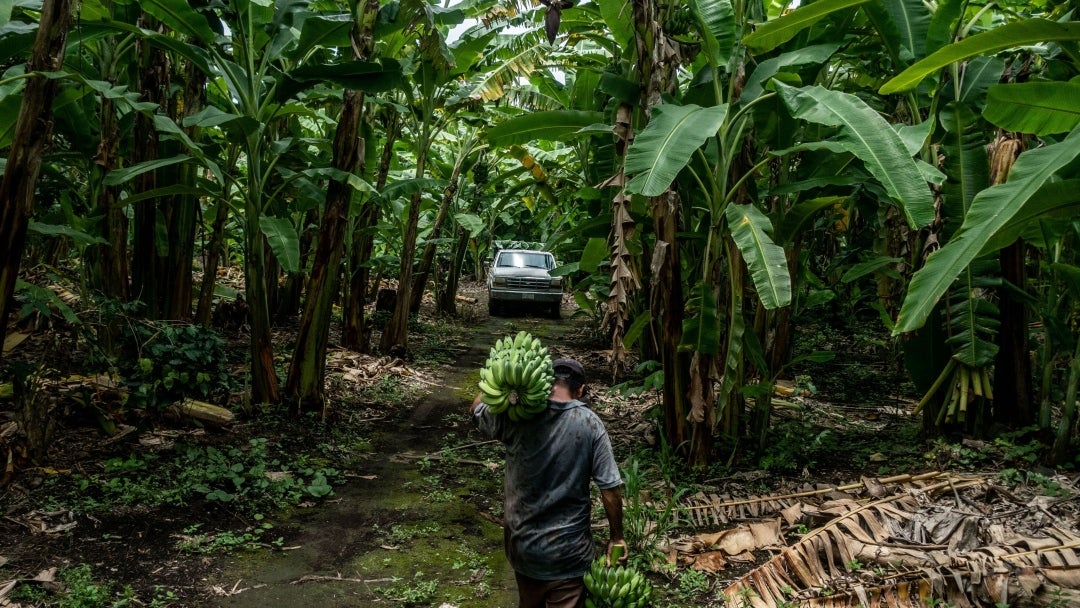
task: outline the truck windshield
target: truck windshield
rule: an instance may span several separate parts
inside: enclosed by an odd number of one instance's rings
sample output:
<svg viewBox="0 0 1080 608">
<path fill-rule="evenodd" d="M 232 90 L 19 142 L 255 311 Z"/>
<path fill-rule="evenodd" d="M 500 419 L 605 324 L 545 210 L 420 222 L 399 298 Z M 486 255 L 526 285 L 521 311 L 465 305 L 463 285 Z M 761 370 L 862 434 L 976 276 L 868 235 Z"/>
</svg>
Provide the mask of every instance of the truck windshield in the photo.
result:
<svg viewBox="0 0 1080 608">
<path fill-rule="evenodd" d="M 550 261 L 552 256 L 540 253 L 514 252 L 507 252 L 499 255 L 498 267 L 539 268 L 550 269 L 552 266 Z"/>
</svg>

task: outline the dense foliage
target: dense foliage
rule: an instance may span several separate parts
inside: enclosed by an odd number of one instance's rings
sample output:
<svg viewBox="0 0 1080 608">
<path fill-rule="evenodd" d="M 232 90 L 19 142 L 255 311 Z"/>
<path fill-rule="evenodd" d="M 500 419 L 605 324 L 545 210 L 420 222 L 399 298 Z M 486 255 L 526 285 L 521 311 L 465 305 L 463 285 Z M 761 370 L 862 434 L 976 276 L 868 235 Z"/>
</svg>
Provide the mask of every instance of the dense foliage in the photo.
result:
<svg viewBox="0 0 1080 608">
<path fill-rule="evenodd" d="M 241 301 L 251 337 L 248 381 L 253 403 L 283 404 L 296 413 L 323 408 L 325 352 L 331 322 L 341 322 L 343 343 L 356 350 L 408 353 L 408 319 L 430 281 L 440 311 L 453 315 L 458 276 L 479 275 L 496 239 L 538 243 L 556 252 L 583 314 L 595 315 L 611 342 L 615 372 L 623 374 L 631 352 L 661 371 L 665 440 L 692 464 L 713 462 L 716 442 L 735 441 L 762 456 L 770 426 L 771 386 L 800 362 L 828 360 L 830 353 L 794 353 L 798 324 L 811 315 L 882 323 L 894 334 L 923 399 L 926 425 L 986 434 L 993 424 L 1042 430 L 1057 463 L 1068 459 L 1080 373 L 1076 205 L 1080 23 L 1067 4 L 1032 1 L 987 4 L 962 0 L 818 0 L 797 6 L 739 0 L 630 2 L 598 0 L 562 10 L 480 0 L 446 6 L 424 2 L 240 1 L 45 2 L 16 2 L 0 18 L 0 148 L 6 152 L 2 192 L 3 320 L 12 315 L 11 293 L 24 302 L 19 315 L 64 314 L 138 389 L 132 395 L 151 401 L 221 389 L 220 353 L 210 337 L 165 323 L 131 366 L 119 321 L 91 324 L 92 306 L 53 301 L 48 284 L 63 283 L 84 302 L 140 303 L 135 319 L 210 322 L 215 301 Z M 270 333 L 277 320 L 299 316 L 300 331 L 286 371 L 279 368 Z M 376 346 L 366 306 L 388 280 L 398 295 Z M 243 290 L 221 289 L 219 269 L 242 267 Z"/>
</svg>

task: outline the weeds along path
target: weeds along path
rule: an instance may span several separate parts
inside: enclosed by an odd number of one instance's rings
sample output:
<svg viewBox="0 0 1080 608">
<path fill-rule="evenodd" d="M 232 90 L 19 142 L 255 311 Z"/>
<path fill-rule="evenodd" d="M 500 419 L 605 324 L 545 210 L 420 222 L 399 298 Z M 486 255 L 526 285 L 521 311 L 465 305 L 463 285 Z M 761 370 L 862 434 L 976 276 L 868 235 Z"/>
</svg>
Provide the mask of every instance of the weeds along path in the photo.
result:
<svg viewBox="0 0 1080 608">
<path fill-rule="evenodd" d="M 501 460 L 501 448 L 485 443 L 472 431 L 467 415 L 479 369 L 495 339 L 524 328 L 548 343 L 555 343 L 574 323 L 530 318 L 484 318 L 471 332 L 455 360 L 439 370 L 441 383 L 401 415 L 376 423 L 372 430 L 373 453 L 348 472 L 349 482 L 316 507 L 299 510 L 274 522 L 269 538 L 283 537 L 283 550 L 227 556 L 206 581 L 210 606 L 263 608 L 302 606 L 338 607 L 398 604 L 432 606 L 504 607 L 517 604 L 514 577 L 504 557 L 501 525 L 502 469 L 491 465 Z"/>
</svg>

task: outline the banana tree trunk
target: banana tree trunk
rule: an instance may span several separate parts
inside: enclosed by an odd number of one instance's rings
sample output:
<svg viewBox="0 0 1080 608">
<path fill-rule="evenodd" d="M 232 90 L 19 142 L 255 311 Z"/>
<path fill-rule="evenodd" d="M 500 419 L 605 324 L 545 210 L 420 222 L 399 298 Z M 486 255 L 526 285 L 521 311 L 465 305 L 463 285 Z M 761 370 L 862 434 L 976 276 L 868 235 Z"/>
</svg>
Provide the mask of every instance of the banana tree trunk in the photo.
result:
<svg viewBox="0 0 1080 608">
<path fill-rule="evenodd" d="M 636 223 L 631 213 L 631 198 L 621 191 L 611 202 L 612 222 L 609 237 L 611 256 L 611 273 L 607 306 L 603 324 L 611 334 L 611 364 L 613 377 L 619 377 L 625 369 L 627 355 L 624 340 L 626 330 L 631 320 L 630 305 L 635 293 L 641 289 L 641 284 L 633 263 L 634 258 L 629 246 L 636 232 Z M 621 159 L 620 170 L 614 179 L 618 184 L 626 183 L 623 168 L 626 151 L 633 139 L 633 109 L 624 102 L 616 110 L 615 134 L 617 139 L 616 149 Z"/>
<path fill-rule="evenodd" d="M 664 371 L 663 395 L 664 431 L 668 445 L 677 450 L 692 464 L 707 464 L 708 458 L 708 443 L 698 436 L 698 441 L 687 443 L 693 434 L 687 419 L 691 408 L 688 396 L 690 384 L 689 371 L 690 355 L 679 349 L 682 333 L 684 301 L 681 273 L 681 263 L 677 238 L 679 210 L 678 194 L 670 190 L 651 201 L 656 240 L 656 246 L 653 253 L 653 284 L 651 310 L 657 319 L 660 338 L 660 358 Z"/>
<path fill-rule="evenodd" d="M 1028 345 L 1027 307 L 1007 290 L 1001 289 L 1000 293 L 999 312 L 1000 323 L 997 336 L 998 353 L 995 359 L 995 369 L 1009 372 L 995 374 L 993 420 L 1012 428 L 1020 428 L 1036 423 L 1036 411 L 1034 405 L 1032 367 Z M 990 146 L 991 184 L 1004 183 L 1024 146 L 1023 138 L 1013 135 L 1000 137 Z M 1026 251 L 1022 239 L 1001 250 L 999 254 L 1002 277 L 1009 283 L 1023 290 L 1026 282 Z M 984 419 L 987 426 L 991 420 Z"/>
<path fill-rule="evenodd" d="M 190 320 L 192 316 L 193 268 L 196 229 L 200 214 L 198 197 L 193 195 L 178 195 L 169 202 L 168 224 L 169 246 L 166 269 L 167 273 L 165 312 L 168 319 Z M 201 111 L 205 103 L 206 74 L 189 62 L 185 62 L 184 69 L 185 84 L 182 110 L 184 118 L 190 117 Z M 198 178 L 198 168 L 194 165 L 185 163 L 179 167 L 179 182 L 192 187 Z M 192 126 L 185 129 L 188 136 L 196 142 L 200 139 L 199 128 Z"/>
<path fill-rule="evenodd" d="M 276 404 L 280 402 L 280 386 L 274 362 L 270 317 L 270 304 L 268 282 L 276 279 L 276 271 L 260 222 L 263 212 L 263 153 L 262 142 L 264 134 L 258 130 L 247 133 L 245 151 L 249 164 L 246 176 L 246 190 L 244 194 L 244 248 L 245 295 L 247 299 L 250 330 L 251 385 L 251 402 L 255 404 Z"/>
<path fill-rule="evenodd" d="M 200 288 L 198 305 L 196 311 L 196 323 L 205 326 L 209 326 L 212 318 L 212 308 L 217 272 L 224 247 L 225 239 L 225 226 L 228 219 L 229 205 L 222 201 L 218 204 L 211 232 L 211 241 L 205 254 L 203 266 L 203 276 Z"/>
<path fill-rule="evenodd" d="M 379 207 L 376 201 L 369 199 L 365 204 L 353 228 L 350 264 L 350 280 L 343 317 L 342 341 L 345 348 L 364 353 L 370 351 L 370 335 L 364 319 L 364 308 L 368 295 L 371 272 L 368 264 L 374 245 L 374 231 L 379 219 Z M 381 191 L 386 185 L 394 156 L 394 146 L 397 141 L 401 126 L 400 117 L 395 113 L 390 113 L 384 129 L 385 139 L 380 158 L 380 162 L 375 182 L 376 191 Z"/>
<path fill-rule="evenodd" d="M 1059 422 L 1051 453 L 1051 464 L 1058 465 L 1068 462 L 1070 454 L 1070 447 L 1076 419 L 1076 404 L 1080 382 L 1080 340 L 1078 340 L 1075 351 L 1070 362 L 1065 399 L 1062 416 Z"/>
<path fill-rule="evenodd" d="M 456 232 L 456 238 L 452 252 L 449 270 L 446 279 L 445 289 L 439 292 L 437 296 L 437 312 L 453 317 L 457 316 L 457 293 L 465 255 L 469 240 L 469 232 L 459 225 Z"/>
<path fill-rule="evenodd" d="M 994 420 L 1010 428 L 1018 429 L 1034 424 L 1037 420 L 1037 409 L 1035 404 L 1032 367 L 1028 344 L 1028 308 L 1007 290 L 1001 290 L 999 305 L 1001 323 L 997 337 L 998 353 L 995 362 L 995 370 L 1009 370 L 1008 373 L 997 373 L 994 379 Z M 1026 247 L 1021 239 L 1000 251 L 999 256 L 1003 278 L 1010 284 L 1022 287 L 1026 282 L 1025 258 Z"/>
<path fill-rule="evenodd" d="M 26 84 L 0 188 L 0 345 L 6 336 L 6 326 L 24 247 L 29 218 L 33 208 L 35 187 L 40 173 L 44 151 L 52 133 L 52 107 L 59 81 L 41 76 L 31 76 Z M 42 5 L 38 28 L 26 72 L 33 74 L 56 72 L 62 68 L 73 5 L 70 0 L 46 0 Z"/>
<path fill-rule="evenodd" d="M 410 309 L 415 249 L 418 233 L 419 212 L 422 201 L 422 193 L 418 191 L 412 195 L 408 209 L 405 232 L 402 243 L 400 258 L 399 287 L 392 315 L 383 332 L 380 344 L 381 353 L 396 355 L 404 354 L 408 349 L 408 320 Z M 422 153 L 417 160 L 416 174 L 418 178 L 423 175 L 426 154 Z"/>
<path fill-rule="evenodd" d="M 134 236 L 132 270 L 132 290 L 134 297 L 145 304 L 144 314 L 149 318 L 160 318 L 163 312 L 160 282 L 163 278 L 164 260 L 158 255 L 159 245 L 157 239 L 158 203 L 154 198 L 134 204 Z M 147 43 L 139 41 L 138 81 L 142 100 L 158 104 L 162 108 L 167 107 L 170 82 L 165 54 Z M 140 112 L 136 118 L 135 139 L 133 162 L 137 164 L 157 159 L 160 155 L 158 134 L 150 117 Z M 156 171 L 147 171 L 136 177 L 135 188 L 137 192 L 147 192 L 157 187 Z M 140 27 L 153 30 L 159 27 L 150 17 L 144 14 L 139 20 Z"/>
<path fill-rule="evenodd" d="M 653 251 L 651 309 L 659 329 L 660 359 L 664 369 L 663 408 L 664 431 L 668 444 L 678 450 L 690 465 L 707 464 L 711 457 L 711 428 L 706 424 L 695 424 L 688 421 L 691 405 L 689 400 L 691 355 L 680 350 L 684 306 L 680 251 L 677 237 L 681 206 L 678 194 L 671 189 L 649 200 L 654 225 L 655 247 Z M 637 60 L 637 73 L 641 87 L 641 105 L 647 116 L 652 106 L 661 103 L 663 94 L 672 94 L 678 86 L 676 75 L 679 59 L 674 46 L 666 39 L 659 16 L 662 2 L 647 0 L 633 0 L 631 10 L 634 25 Z"/>
<path fill-rule="evenodd" d="M 101 179 L 118 166 L 120 139 L 114 103 L 105 99 L 101 105 L 99 125 L 101 136 L 94 160 L 95 181 L 100 184 L 97 199 L 101 218 L 101 235 L 108 242 L 98 248 L 98 258 L 100 262 L 100 288 L 107 297 L 126 302 L 129 298 L 127 247 L 128 219 L 124 212 L 116 187 L 101 184 Z"/>
<path fill-rule="evenodd" d="M 348 224 L 348 208 L 353 190 L 344 182 L 333 180 L 328 187 L 326 204 L 306 292 L 306 298 L 285 389 L 289 401 L 295 405 L 294 413 L 298 415 L 311 411 L 321 411 L 323 407 L 326 350 L 332 313 L 332 303 L 337 290 L 339 271 Z M 344 93 L 344 100 L 335 135 L 333 165 L 343 171 L 354 172 L 363 156 L 363 140 L 357 137 L 363 112 L 364 93 L 350 89 Z"/>
<path fill-rule="evenodd" d="M 411 312 L 419 312 L 425 286 L 431 273 L 431 269 L 437 248 L 436 242 L 448 215 L 448 210 L 458 191 L 461 166 L 459 162 L 455 165 L 449 180 L 449 185 L 445 190 L 428 241 L 425 245 L 412 287 L 412 293 L 410 308 Z"/>
</svg>

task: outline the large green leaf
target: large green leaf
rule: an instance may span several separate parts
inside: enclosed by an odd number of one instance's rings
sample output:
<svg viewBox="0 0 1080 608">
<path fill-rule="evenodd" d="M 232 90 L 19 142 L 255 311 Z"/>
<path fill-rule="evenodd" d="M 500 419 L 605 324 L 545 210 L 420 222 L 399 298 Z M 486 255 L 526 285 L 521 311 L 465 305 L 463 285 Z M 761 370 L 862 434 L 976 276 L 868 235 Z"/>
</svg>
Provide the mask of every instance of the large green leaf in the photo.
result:
<svg viewBox="0 0 1080 608">
<path fill-rule="evenodd" d="M 259 220 L 260 228 L 266 238 L 271 249 L 284 271 L 292 273 L 298 272 L 300 268 L 300 248 L 298 234 L 291 220 L 284 218 L 261 216 Z"/>
<path fill-rule="evenodd" d="M 690 0 L 691 9 L 698 17 L 702 26 L 702 40 L 706 55 L 710 63 L 714 66 L 721 67 L 726 66 L 730 59 L 735 44 L 736 30 L 734 11 L 730 0 Z"/>
<path fill-rule="evenodd" d="M 97 235 L 91 235 L 65 224 L 49 224 L 30 220 L 27 227 L 29 232 L 50 236 L 68 237 L 75 243 L 80 246 L 101 245 L 105 245 L 109 242 Z"/>
<path fill-rule="evenodd" d="M 963 10 L 966 5 L 966 0 L 942 0 L 937 3 L 937 7 L 932 16 L 928 28 L 927 37 L 926 52 L 931 53 L 950 43 L 957 25 L 963 14 Z"/>
<path fill-rule="evenodd" d="M 184 162 L 190 161 L 191 157 L 185 154 L 181 154 L 172 157 L 155 159 L 124 168 L 111 171 L 104 177 L 103 182 L 105 186 L 123 184 L 136 176 L 161 168 Z"/>
<path fill-rule="evenodd" d="M 504 121 L 488 130 L 487 137 L 489 144 L 496 146 L 528 143 L 538 140 L 547 140 L 556 141 L 570 137 L 582 129 L 605 120 L 603 113 L 565 110 L 527 113 Z"/>
<path fill-rule="evenodd" d="M 289 51 L 290 56 L 302 58 L 315 48 L 332 48 L 346 47 L 350 45 L 349 35 L 353 22 L 352 16 L 346 13 L 335 15 L 328 15 L 310 16 L 305 19 L 297 46 Z"/>
<path fill-rule="evenodd" d="M 784 54 L 761 61 L 754 70 L 747 78 L 740 99 L 743 103 L 750 101 L 763 94 L 763 87 L 766 81 L 785 68 L 822 64 L 830 58 L 840 47 L 840 43 L 830 43 L 804 47 Z"/>
<path fill-rule="evenodd" d="M 214 42 L 215 35 L 204 16 L 195 11 L 187 0 L 141 0 L 139 4 L 144 11 L 161 21 L 176 31 L 207 44 Z"/>
<path fill-rule="evenodd" d="M 786 42 L 803 30 L 812 26 L 822 19 L 836 12 L 841 11 L 864 4 L 871 0 L 819 0 L 810 4 L 804 5 L 777 19 L 763 23 L 752 33 L 742 40 L 745 45 L 756 52 L 763 53 L 769 51 Z"/>
<path fill-rule="evenodd" d="M 1039 189 L 1012 218 L 1009 223 L 991 237 L 979 253 L 980 256 L 995 252 L 1015 242 L 1033 222 L 1046 218 L 1060 218 L 1067 221 L 1080 216 L 1080 178 L 1049 182 Z"/>
<path fill-rule="evenodd" d="M 931 12 L 922 0 L 884 0 L 882 4 L 899 31 L 900 37 L 900 47 L 906 50 L 910 55 L 901 52 L 902 57 L 918 58 L 923 56 L 931 18 Z"/>
<path fill-rule="evenodd" d="M 632 13 L 632 5 L 624 0 L 596 0 L 601 12 L 604 21 L 617 43 L 624 48 L 632 44 L 634 34 Z"/>
<path fill-rule="evenodd" d="M 463 213 L 455 214 L 455 219 L 459 225 L 467 231 L 472 239 L 483 232 L 486 228 L 485 222 L 478 216 L 474 214 Z"/>
<path fill-rule="evenodd" d="M 897 319 L 894 334 L 912 331 L 921 327 L 939 299 L 963 270 L 972 262 L 990 239 L 1007 225 L 1033 196 L 1061 169 L 1080 157 L 1080 129 L 1076 129 L 1061 142 L 1022 153 L 1014 165 L 1007 182 L 985 189 L 975 197 L 960 229 L 951 241 L 929 257 L 924 267 L 915 273 Z"/>
<path fill-rule="evenodd" d="M 692 154 L 710 138 L 716 134 L 726 117 L 728 107 L 724 105 L 705 108 L 694 105 L 683 106 L 665 104 L 652 107 L 652 119 L 628 149 L 625 166 L 626 174 L 634 176 L 626 185 L 627 193 L 657 196 L 666 191 L 681 170 L 686 166 Z"/>
<path fill-rule="evenodd" d="M 950 234 L 962 220 L 976 195 L 990 185 L 989 161 L 981 122 L 972 110 L 960 102 L 948 102 L 939 114 L 940 123 L 944 126 L 940 149 L 945 153 L 942 168 L 948 178 L 942 189 L 944 215 L 953 219 L 945 236 Z"/>
<path fill-rule="evenodd" d="M 382 63 L 358 61 L 349 61 L 335 64 L 308 64 L 290 72 L 288 76 L 297 82 L 309 85 L 320 82 L 330 82 L 348 89 L 359 90 L 367 92 L 385 92 L 397 87 L 403 82 L 399 63 L 392 61 Z"/>
<path fill-rule="evenodd" d="M 763 305 L 768 309 L 774 309 L 791 304 L 791 280 L 784 249 L 773 242 L 769 235 L 772 227 L 768 217 L 753 205 L 732 204 L 727 207 L 725 213 L 732 236 L 746 262 L 756 289 Z"/>
<path fill-rule="evenodd" d="M 900 136 L 880 115 L 859 98 L 853 95 L 830 90 L 815 86 L 798 89 L 776 82 L 781 98 L 795 117 L 813 123 L 839 127 L 835 141 L 862 160 L 867 169 L 885 188 L 888 193 L 899 203 L 912 227 L 921 228 L 930 224 L 935 218 L 933 195 L 918 166 L 908 153 Z"/>
<path fill-rule="evenodd" d="M 415 192 L 423 190 L 434 191 L 440 191 L 446 187 L 448 183 L 447 180 L 432 178 L 413 178 L 398 180 L 388 185 L 382 190 L 381 197 L 385 200 L 393 200 L 399 198 L 411 196 Z"/>
<path fill-rule="evenodd" d="M 980 56 L 973 58 L 965 64 L 962 74 L 961 90 L 959 96 L 960 100 L 979 107 L 985 102 L 985 95 L 990 86 L 997 84 L 1001 79 L 1006 67 L 1005 63 L 1001 58 Z"/>
<path fill-rule="evenodd" d="M 1002 50 L 1047 42 L 1074 42 L 1080 40 L 1080 22 L 1058 23 L 1043 19 L 1028 19 L 1007 24 L 975 35 L 940 49 L 929 56 L 915 63 L 887 82 L 878 90 L 882 94 L 891 94 L 910 90 L 916 87 L 924 78 L 938 70 L 953 63 L 984 54 L 991 54 Z"/>
<path fill-rule="evenodd" d="M 583 271 L 591 273 L 597 271 L 604 262 L 608 261 L 609 257 L 609 250 L 606 238 L 593 237 L 588 240 L 581 256 L 579 267 Z"/>
<path fill-rule="evenodd" d="M 996 85 L 989 88 L 983 117 L 993 124 L 1007 131 L 1043 135 L 1071 132 L 1080 122 L 1080 81 L 1064 82 L 1032 82 Z"/>
</svg>

